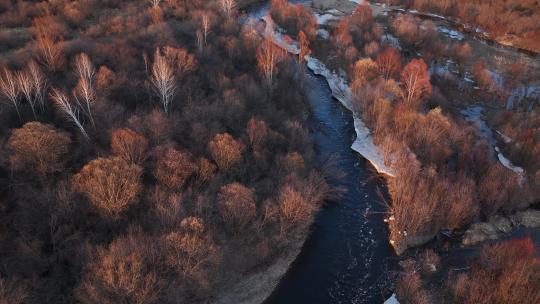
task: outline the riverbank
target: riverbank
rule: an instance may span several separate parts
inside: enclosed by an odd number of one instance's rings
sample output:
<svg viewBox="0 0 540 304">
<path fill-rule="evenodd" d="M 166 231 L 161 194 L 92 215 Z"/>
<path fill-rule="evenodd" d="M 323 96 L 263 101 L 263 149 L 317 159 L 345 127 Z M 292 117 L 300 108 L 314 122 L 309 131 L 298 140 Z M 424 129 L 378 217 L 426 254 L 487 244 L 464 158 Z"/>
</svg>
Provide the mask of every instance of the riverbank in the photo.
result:
<svg viewBox="0 0 540 304">
<path fill-rule="evenodd" d="M 508 34 L 501 36 L 494 36 L 490 33 L 479 28 L 480 27 L 465 23 L 456 18 L 440 15 L 428 12 L 421 12 L 417 10 L 404 8 L 400 6 L 391 6 L 386 9 L 399 12 L 406 12 L 423 18 L 443 20 L 449 23 L 462 32 L 466 33 L 484 41 L 500 45 L 500 46 L 515 49 L 530 55 L 540 55 L 540 43 L 534 40 L 531 40 L 516 36 L 517 35 Z M 384 4 L 377 3 L 377 5 L 384 6 Z"/>
<path fill-rule="evenodd" d="M 228 304 L 232 303 L 239 304 L 246 304 L 261 303 L 268 298 L 277 286 L 281 279 L 287 272 L 290 267 L 301 251 L 303 245 L 309 234 L 309 228 L 302 236 L 291 242 L 292 246 L 287 249 L 287 253 L 284 253 L 278 257 L 276 261 L 254 273 L 237 283 L 231 286 L 225 286 L 222 292 L 216 296 L 216 300 L 210 303 L 217 304 Z"/>
</svg>

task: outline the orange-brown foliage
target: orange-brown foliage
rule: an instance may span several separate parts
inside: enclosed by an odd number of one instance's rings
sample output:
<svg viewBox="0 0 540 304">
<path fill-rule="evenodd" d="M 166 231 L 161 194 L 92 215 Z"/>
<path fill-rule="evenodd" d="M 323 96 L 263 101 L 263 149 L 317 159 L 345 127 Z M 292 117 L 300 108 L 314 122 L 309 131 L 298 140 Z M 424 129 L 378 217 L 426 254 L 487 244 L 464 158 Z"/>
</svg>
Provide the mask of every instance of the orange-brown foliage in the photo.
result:
<svg viewBox="0 0 540 304">
<path fill-rule="evenodd" d="M 71 142 L 69 134 L 65 132 L 59 131 L 51 125 L 37 122 L 31 122 L 26 124 L 21 129 L 15 129 L 8 141 L 7 145 L 10 155 L 8 160 L 11 168 L 15 170 L 24 170 L 42 175 L 62 170 L 65 162 L 65 157 L 69 150 Z"/>
<path fill-rule="evenodd" d="M 80 172 L 73 176 L 73 186 L 75 190 L 84 193 L 92 204 L 105 214 L 115 216 L 128 208 L 131 204 L 135 202 L 141 190 L 141 184 L 140 179 L 142 171 L 141 167 L 135 164 L 130 164 L 118 156 L 110 158 L 100 158 L 93 160 L 83 167 Z"/>
<path fill-rule="evenodd" d="M 144 162 L 146 158 L 146 154 L 148 146 L 148 141 L 143 135 L 136 132 L 130 129 L 122 128 L 123 129 L 118 129 L 113 132 L 111 138 L 111 149 L 113 153 L 121 157 L 128 162 L 140 165 Z"/>
</svg>

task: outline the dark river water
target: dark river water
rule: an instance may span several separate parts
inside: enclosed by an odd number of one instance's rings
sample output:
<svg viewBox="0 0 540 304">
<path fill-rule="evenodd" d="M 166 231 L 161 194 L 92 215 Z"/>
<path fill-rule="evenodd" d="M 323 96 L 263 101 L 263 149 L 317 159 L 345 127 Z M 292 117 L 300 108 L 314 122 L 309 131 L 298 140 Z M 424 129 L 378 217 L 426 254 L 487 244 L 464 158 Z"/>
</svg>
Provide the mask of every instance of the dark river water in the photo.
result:
<svg viewBox="0 0 540 304">
<path fill-rule="evenodd" d="M 333 185 L 347 190 L 338 201 L 327 204 L 319 213 L 312 230 L 300 254 L 276 289 L 265 303 L 382 303 L 387 293 L 382 293 L 387 282 L 385 273 L 395 262 L 394 254 L 387 241 L 388 232 L 381 213 L 375 213 L 384 211 L 383 200 L 381 195 L 385 196 L 385 185 L 368 163 L 350 148 L 356 136 L 351 113 L 333 98 L 325 79 L 306 71 L 305 80 L 305 93 L 313 111 L 309 121 L 312 137 L 316 146 L 318 162 L 323 163 L 332 157 L 334 166 L 346 175 L 333 181 Z"/>
</svg>

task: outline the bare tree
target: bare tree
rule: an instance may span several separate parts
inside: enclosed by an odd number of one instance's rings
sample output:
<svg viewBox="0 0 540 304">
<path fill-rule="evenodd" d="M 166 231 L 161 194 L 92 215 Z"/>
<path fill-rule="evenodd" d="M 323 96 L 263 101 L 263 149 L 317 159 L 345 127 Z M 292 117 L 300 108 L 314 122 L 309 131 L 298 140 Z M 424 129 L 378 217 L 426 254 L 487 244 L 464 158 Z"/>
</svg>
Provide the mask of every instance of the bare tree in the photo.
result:
<svg viewBox="0 0 540 304">
<path fill-rule="evenodd" d="M 151 82 L 159 96 L 165 112 L 167 115 L 172 101 L 178 86 L 177 80 L 183 76 L 186 73 L 195 69 L 197 63 L 193 55 L 189 54 L 185 49 L 179 48 L 165 47 L 162 53 L 158 47 L 154 54 L 154 60 L 152 67 Z"/>
<path fill-rule="evenodd" d="M 173 68 L 164 55 L 162 55 L 160 50 L 156 49 L 154 56 L 154 61 L 152 66 L 152 70 L 151 81 L 160 98 L 162 104 L 164 109 L 165 113 L 168 114 L 171 102 L 177 88 L 177 84 L 175 74 Z"/>
<path fill-rule="evenodd" d="M 406 103 L 415 107 L 418 106 L 422 99 L 431 94 L 432 88 L 430 81 L 430 76 L 427 67 L 426 63 L 421 59 L 414 59 L 408 64 L 407 64 L 401 73 L 401 82 L 404 88 L 404 94 L 403 98 Z"/>
<path fill-rule="evenodd" d="M 220 134 L 216 134 L 213 139 L 209 142 L 208 146 L 211 154 L 214 160 L 217 164 L 220 170 L 225 171 L 232 167 L 233 165 L 241 160 L 244 146 L 241 142 L 234 139 L 230 134 L 226 133 L 222 133 Z"/>
<path fill-rule="evenodd" d="M 199 52 L 202 52 L 204 48 L 204 39 L 202 31 L 200 29 L 196 31 L 197 44 L 197 48 Z"/>
<path fill-rule="evenodd" d="M 41 36 L 37 38 L 37 46 L 40 54 L 40 58 L 47 67 L 51 70 L 56 70 L 61 65 L 63 52 L 60 45 L 60 41 L 56 41 L 49 35 L 45 36 Z"/>
<path fill-rule="evenodd" d="M 45 104 L 45 100 L 47 84 L 47 80 L 45 75 L 42 71 L 38 64 L 32 59 L 27 66 L 27 72 L 30 76 L 33 83 L 34 95 L 35 100 L 39 105 L 42 111 L 44 111 Z"/>
<path fill-rule="evenodd" d="M 265 79 L 268 86 L 271 87 L 273 82 L 273 78 L 277 71 L 277 63 L 281 58 L 283 50 L 273 43 L 273 41 L 269 38 L 265 38 L 264 42 L 259 48 L 257 52 L 258 66 Z"/>
<path fill-rule="evenodd" d="M 9 151 L 8 161 L 11 169 L 31 172 L 35 172 L 41 176 L 54 172 L 61 171 L 65 162 L 65 157 L 68 152 L 71 141 L 69 134 L 58 130 L 51 125 L 38 122 L 30 122 L 25 124 L 22 128 L 14 129 L 7 143 L 7 147 Z"/>
<path fill-rule="evenodd" d="M 21 118 L 19 110 L 20 100 L 20 91 L 18 85 L 18 78 L 16 73 L 6 68 L 3 68 L 0 75 L 0 90 L 10 103 L 14 106 L 19 117 L 19 119 Z"/>
<path fill-rule="evenodd" d="M 154 176 L 160 183 L 173 190 L 181 188 L 187 180 L 197 169 L 197 165 L 193 162 L 191 154 L 187 152 L 174 149 L 173 147 L 167 146 L 159 146 L 154 149 L 153 154 L 155 161 L 153 165 L 153 170 L 152 172 Z"/>
<path fill-rule="evenodd" d="M 148 147 L 148 141 L 143 135 L 131 130 L 132 129 L 122 128 L 123 129 L 118 129 L 113 132 L 111 138 L 111 148 L 113 153 L 121 157 L 128 162 L 133 163 L 140 165 L 144 162 L 147 156 L 146 151 Z"/>
<path fill-rule="evenodd" d="M 80 79 L 85 79 L 90 82 L 94 79 L 95 73 L 95 69 L 89 57 L 86 53 L 81 53 L 76 56 L 75 55 L 75 59 L 74 63 L 76 72 Z"/>
<path fill-rule="evenodd" d="M 232 183 L 221 187 L 220 191 L 218 195 L 219 209 L 221 215 L 226 223 L 236 229 L 237 231 L 242 229 L 254 219 L 257 213 L 256 208 L 255 197 L 254 190 L 246 187 L 239 183 Z"/>
<path fill-rule="evenodd" d="M 93 127 L 95 127 L 95 125 L 92 113 L 92 108 L 95 103 L 96 99 L 96 93 L 93 87 L 91 82 L 85 78 L 81 78 L 76 86 L 73 91 L 73 94 L 77 101 L 77 103 L 81 105 L 88 116 L 90 120 Z"/>
<path fill-rule="evenodd" d="M 219 255 L 218 248 L 213 242 L 210 236 L 205 231 L 204 221 L 200 218 L 194 217 L 188 217 L 182 220 L 180 224 L 181 228 L 179 232 L 172 232 L 166 235 L 163 239 L 164 244 L 167 249 L 166 259 L 166 263 L 174 268 L 180 274 L 185 278 L 195 280 L 196 283 L 197 278 L 202 279 L 207 275 L 210 268 L 216 266 L 219 261 Z"/>
<path fill-rule="evenodd" d="M 204 43 L 206 46 L 207 42 L 207 38 L 210 31 L 210 16 L 206 13 L 202 15 L 201 23 L 202 25 L 202 31 L 204 39 Z"/>
<path fill-rule="evenodd" d="M 36 101 L 34 98 L 34 84 L 30 75 L 25 71 L 19 71 L 17 74 L 19 88 L 21 93 L 23 94 L 26 100 L 30 106 L 33 114 L 34 118 L 38 119 L 37 118 L 35 110 Z"/>
<path fill-rule="evenodd" d="M 91 161 L 81 169 L 82 170 L 73 177 L 73 185 L 75 190 L 85 194 L 91 203 L 107 215 L 117 216 L 121 212 L 125 210 L 130 204 L 134 203 L 142 188 L 140 179 L 142 172 L 142 168 L 135 164 L 130 164 L 118 156 L 109 158 L 99 158 Z"/>
<path fill-rule="evenodd" d="M 388 80 L 389 78 L 398 73 L 401 68 L 401 59 L 398 51 L 394 47 L 389 47 L 377 56 L 376 62 L 379 68 L 380 73 L 382 74 L 384 78 Z"/>
<path fill-rule="evenodd" d="M 161 1 L 162 0 L 148 0 L 148 1 L 151 5 L 153 7 L 158 7 L 160 5 Z"/>
<path fill-rule="evenodd" d="M 72 122 L 77 126 L 85 138 L 90 139 L 81 121 L 79 116 L 80 112 L 78 107 L 71 102 L 64 92 L 57 89 L 53 89 L 51 95 L 52 100 L 58 109 Z"/>
<path fill-rule="evenodd" d="M 233 14 L 233 13 L 236 9 L 237 5 L 235 0 L 220 0 L 221 9 L 226 15 L 229 19 Z"/>
</svg>

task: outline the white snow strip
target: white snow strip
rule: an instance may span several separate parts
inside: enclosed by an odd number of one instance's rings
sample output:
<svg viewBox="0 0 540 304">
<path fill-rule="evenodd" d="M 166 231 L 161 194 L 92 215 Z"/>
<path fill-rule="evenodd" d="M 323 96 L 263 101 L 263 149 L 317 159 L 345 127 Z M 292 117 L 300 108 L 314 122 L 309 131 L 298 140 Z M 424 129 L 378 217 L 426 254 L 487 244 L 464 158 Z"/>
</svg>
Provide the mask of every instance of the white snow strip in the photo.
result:
<svg viewBox="0 0 540 304">
<path fill-rule="evenodd" d="M 497 154 L 498 158 L 501 163 L 502 164 L 509 169 L 518 174 L 522 174 L 524 172 L 523 168 L 513 165 L 509 159 L 508 159 L 501 153 L 499 148 L 497 147 L 495 147 L 495 151 L 499 153 Z"/>
<path fill-rule="evenodd" d="M 493 147 L 497 155 L 497 157 L 500 163 L 507 168 L 520 176 L 519 180 L 519 184 L 522 185 L 524 178 L 524 171 L 521 167 L 513 165 L 511 161 L 507 158 L 504 155 L 496 145 L 496 141 L 492 131 L 482 118 L 483 106 L 470 106 L 465 109 L 460 111 L 464 116 L 466 121 L 471 122 L 475 127 L 479 135 L 487 140 L 488 144 Z"/>
<path fill-rule="evenodd" d="M 396 297 L 396 296 L 395 292 L 391 297 L 384 302 L 384 304 L 400 304 L 400 303 Z"/>
<path fill-rule="evenodd" d="M 464 35 L 460 32 L 456 30 L 450 29 L 442 26 L 438 26 L 438 31 L 445 34 L 452 39 L 460 40 L 460 41 L 464 39 Z"/>
<path fill-rule="evenodd" d="M 330 21 L 339 19 L 341 18 L 332 14 L 327 13 L 323 14 L 319 14 L 315 13 L 314 15 L 315 15 L 317 22 L 320 25 L 324 25 L 328 23 Z"/>
<path fill-rule="evenodd" d="M 353 99 L 351 91 L 344 77 L 332 72 L 319 60 L 310 56 L 306 56 L 307 67 L 315 74 L 323 76 L 326 80 L 331 90 L 333 97 L 335 98 L 352 113 L 357 137 L 351 148 L 356 151 L 369 161 L 375 168 L 378 172 L 393 177 L 395 176 L 391 168 L 387 167 L 384 162 L 384 159 L 378 148 L 374 143 L 373 139 L 369 130 L 354 109 L 352 102 Z M 266 27 L 263 35 L 272 39 L 275 44 L 292 54 L 299 54 L 299 49 L 295 42 L 291 42 L 285 41 L 284 37 L 276 30 L 276 26 L 271 17 L 267 15 L 261 18 L 266 22 Z"/>
<path fill-rule="evenodd" d="M 318 29 L 317 31 L 317 35 L 321 38 L 325 40 L 329 39 L 330 38 L 330 34 L 327 30 L 323 29 Z"/>
<path fill-rule="evenodd" d="M 501 132 L 502 131 L 496 130 L 496 133 L 499 134 L 506 144 L 512 143 L 513 141 L 512 139 Z"/>
</svg>

